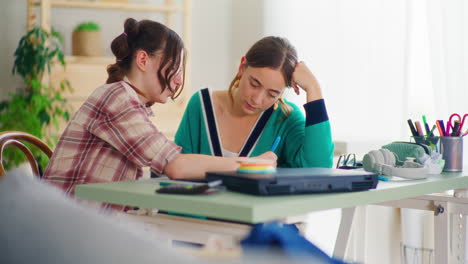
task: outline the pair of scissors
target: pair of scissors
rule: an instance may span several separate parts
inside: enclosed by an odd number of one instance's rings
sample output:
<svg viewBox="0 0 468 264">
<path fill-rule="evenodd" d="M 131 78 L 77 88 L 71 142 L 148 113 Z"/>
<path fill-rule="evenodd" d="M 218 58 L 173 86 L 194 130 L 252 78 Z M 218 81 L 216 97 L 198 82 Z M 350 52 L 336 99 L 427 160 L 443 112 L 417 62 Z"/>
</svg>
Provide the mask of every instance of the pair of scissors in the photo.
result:
<svg viewBox="0 0 468 264">
<path fill-rule="evenodd" d="M 447 122 L 446 135 L 447 136 L 464 136 L 468 134 L 468 130 L 463 134 L 461 134 L 465 120 L 468 116 L 468 114 L 464 114 L 462 118 L 460 114 L 454 113 L 449 117 L 449 121 Z M 450 130 L 452 130 L 452 132 L 450 135 Z"/>
</svg>

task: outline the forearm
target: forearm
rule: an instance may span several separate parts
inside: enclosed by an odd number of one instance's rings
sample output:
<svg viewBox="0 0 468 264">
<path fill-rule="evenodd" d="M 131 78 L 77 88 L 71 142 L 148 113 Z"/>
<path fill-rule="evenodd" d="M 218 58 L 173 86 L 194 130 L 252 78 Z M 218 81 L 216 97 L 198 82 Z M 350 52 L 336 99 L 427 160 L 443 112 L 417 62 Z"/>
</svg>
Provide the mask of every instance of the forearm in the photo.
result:
<svg viewBox="0 0 468 264">
<path fill-rule="evenodd" d="M 290 124 L 288 124 L 289 130 L 285 138 L 286 142 L 287 164 L 292 167 L 330 167 L 332 163 L 333 147 L 331 132 L 330 122 L 329 122 L 324 100 L 321 99 L 305 104 L 304 107 L 306 115 L 305 125 L 303 119 L 301 119 L 296 116 L 291 116 Z"/>
<path fill-rule="evenodd" d="M 306 128 L 306 135 L 304 143 L 304 154 L 307 158 L 307 165 L 313 167 L 331 167 L 333 162 L 333 157 L 334 145 L 332 140 L 330 123 L 328 120 L 314 125 Z"/>
<path fill-rule="evenodd" d="M 311 88 L 306 92 L 307 96 L 306 97 L 307 103 L 322 99 L 323 99 L 322 93 L 320 88 L 318 85 Z"/>
<path fill-rule="evenodd" d="M 180 179 L 201 178 L 205 178 L 205 172 L 210 171 L 232 171 L 236 170 L 239 165 L 238 161 L 242 159 L 236 157 L 228 158 L 218 157 L 196 154 L 180 154 L 179 156 L 169 163 L 166 167 L 164 171 L 167 176 L 172 179 Z"/>
<path fill-rule="evenodd" d="M 333 151 L 334 148 L 331 133 L 331 128 L 324 100 L 320 99 L 304 105 L 306 115 L 305 142 L 304 140 L 305 151 L 309 156 L 309 160 L 314 167 L 329 167 L 332 165 Z"/>
</svg>

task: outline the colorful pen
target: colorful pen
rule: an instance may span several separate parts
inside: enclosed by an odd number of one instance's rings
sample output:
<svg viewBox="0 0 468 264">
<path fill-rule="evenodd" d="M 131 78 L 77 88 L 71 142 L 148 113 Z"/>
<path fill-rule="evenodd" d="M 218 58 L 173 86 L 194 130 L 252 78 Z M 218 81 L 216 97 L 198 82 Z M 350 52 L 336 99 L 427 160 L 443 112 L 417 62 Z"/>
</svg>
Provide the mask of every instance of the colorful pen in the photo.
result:
<svg viewBox="0 0 468 264">
<path fill-rule="evenodd" d="M 440 121 L 441 120 L 437 120 L 436 123 L 437 128 L 439 133 L 441 137 L 444 136 L 445 136 L 445 134 L 441 126 Z"/>
<path fill-rule="evenodd" d="M 407 120 L 407 121 L 410 128 L 410 130 L 413 136 L 418 136 L 418 133 L 416 129 L 413 124 L 412 120 L 410 119 Z"/>
<path fill-rule="evenodd" d="M 378 179 L 382 181 L 388 182 L 388 178 L 387 178 L 383 176 L 378 176 Z"/>
<path fill-rule="evenodd" d="M 445 130 L 446 132 L 444 122 L 443 120 L 439 120 L 439 123 L 443 133 L 443 135 L 441 133 L 441 136 L 448 136 L 447 135 L 446 133 Z"/>
<path fill-rule="evenodd" d="M 429 135 L 430 133 L 430 129 L 426 119 L 426 117 L 427 116 L 423 115 L 422 116 L 424 127 L 426 131 L 426 135 L 430 136 Z"/>
<path fill-rule="evenodd" d="M 159 182 L 159 185 L 165 187 L 163 186 L 168 186 L 172 184 L 171 182 Z"/>
<path fill-rule="evenodd" d="M 281 140 L 281 138 L 279 135 L 275 140 L 270 150 L 270 151 L 274 152 L 278 146 Z"/>
<path fill-rule="evenodd" d="M 446 126 L 446 130 L 445 134 L 446 136 L 450 136 L 450 128 L 451 124 L 450 121 L 447 121 Z"/>
<path fill-rule="evenodd" d="M 458 131 L 460 126 L 460 122 L 459 121 L 455 121 L 455 123 L 452 129 L 453 129 L 452 132 L 451 136 L 454 137 L 459 136 L 459 135 Z"/>
<path fill-rule="evenodd" d="M 415 122 L 415 123 L 417 131 L 418 131 L 418 135 L 420 136 L 424 136 L 422 135 L 424 134 L 421 126 L 421 123 L 418 121 Z"/>
<path fill-rule="evenodd" d="M 436 125 L 433 125 L 432 129 L 431 129 L 429 134 L 428 137 L 430 137 L 434 136 L 434 131 L 436 127 Z"/>
</svg>

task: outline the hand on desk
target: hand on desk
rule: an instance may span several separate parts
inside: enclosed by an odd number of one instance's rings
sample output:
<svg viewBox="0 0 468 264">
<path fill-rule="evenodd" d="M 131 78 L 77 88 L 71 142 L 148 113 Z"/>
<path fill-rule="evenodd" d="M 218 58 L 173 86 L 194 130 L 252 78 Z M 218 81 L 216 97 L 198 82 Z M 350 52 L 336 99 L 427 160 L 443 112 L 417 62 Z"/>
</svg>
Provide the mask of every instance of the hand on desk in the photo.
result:
<svg viewBox="0 0 468 264">
<path fill-rule="evenodd" d="M 275 168 L 277 165 L 277 161 L 278 157 L 277 156 L 274 152 L 270 151 L 268 151 L 258 156 L 252 158 L 261 159 L 265 159 L 273 162 L 272 164 Z"/>
</svg>

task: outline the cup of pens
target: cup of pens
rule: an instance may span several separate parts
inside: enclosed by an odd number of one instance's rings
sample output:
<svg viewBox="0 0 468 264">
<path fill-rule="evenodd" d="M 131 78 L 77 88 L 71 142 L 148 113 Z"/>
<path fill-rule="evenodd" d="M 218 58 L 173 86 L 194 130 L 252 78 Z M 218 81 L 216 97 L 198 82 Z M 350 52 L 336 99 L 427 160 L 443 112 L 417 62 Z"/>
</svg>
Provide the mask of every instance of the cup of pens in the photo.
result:
<svg viewBox="0 0 468 264">
<path fill-rule="evenodd" d="M 445 160 L 444 172 L 461 172 L 463 169 L 463 137 L 468 134 L 468 130 L 464 131 L 463 125 L 466 117 L 468 117 L 468 113 L 462 117 L 458 114 L 455 113 L 450 116 L 449 120 L 445 125 L 443 120 L 437 120 L 435 125 L 430 130 L 425 116 L 422 116 L 423 121 L 422 125 L 418 120 L 413 124 L 410 118 L 408 122 L 411 132 L 413 135 L 414 142 L 424 144 L 432 147 L 432 149 L 442 154 L 442 159 Z M 440 137 L 434 136 L 435 131 L 439 133 Z M 426 133 L 424 135 L 423 125 Z M 438 130 L 434 131 L 436 127 Z"/>
<path fill-rule="evenodd" d="M 463 136 L 445 136 L 441 137 L 440 148 L 442 156 L 445 161 L 445 165 L 443 171 L 448 172 L 461 172 L 463 169 Z"/>
<path fill-rule="evenodd" d="M 446 128 L 442 131 L 445 135 L 441 139 L 441 152 L 445 161 L 444 171 L 449 172 L 461 172 L 463 169 L 463 137 L 468 134 L 468 130 L 465 132 L 464 123 L 467 116 L 468 118 L 468 114 L 464 114 L 463 117 L 457 113 L 453 113 L 446 124 Z M 437 120 L 439 124 L 442 128 L 444 124 L 442 120 Z"/>
</svg>

